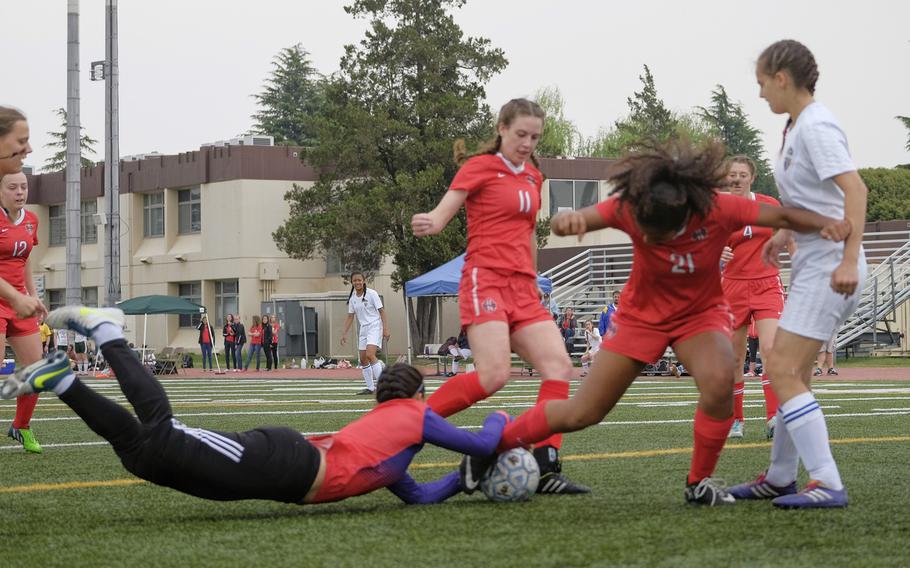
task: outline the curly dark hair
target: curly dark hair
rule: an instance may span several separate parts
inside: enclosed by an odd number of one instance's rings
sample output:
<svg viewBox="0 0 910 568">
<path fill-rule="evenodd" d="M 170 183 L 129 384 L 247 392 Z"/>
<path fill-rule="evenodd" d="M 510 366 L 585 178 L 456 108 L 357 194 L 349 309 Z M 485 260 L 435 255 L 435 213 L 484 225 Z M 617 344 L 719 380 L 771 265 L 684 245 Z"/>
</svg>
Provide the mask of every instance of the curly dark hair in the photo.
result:
<svg viewBox="0 0 910 568">
<path fill-rule="evenodd" d="M 396 363 L 384 369 L 379 378 L 376 390 L 376 399 L 380 403 L 390 400 L 412 398 L 418 391 L 422 392 L 424 386 L 422 373 L 414 367 L 405 363 Z"/>
<path fill-rule="evenodd" d="M 724 159 L 726 152 L 725 146 L 717 141 L 710 141 L 700 146 L 696 146 L 686 139 L 674 139 L 662 144 L 646 142 L 635 151 L 622 158 L 612 169 L 607 177 L 612 184 L 622 206 L 629 207 L 638 225 L 656 231 L 667 232 L 680 229 L 690 215 L 705 216 L 713 206 L 716 189 L 723 184 L 726 174 Z"/>
</svg>

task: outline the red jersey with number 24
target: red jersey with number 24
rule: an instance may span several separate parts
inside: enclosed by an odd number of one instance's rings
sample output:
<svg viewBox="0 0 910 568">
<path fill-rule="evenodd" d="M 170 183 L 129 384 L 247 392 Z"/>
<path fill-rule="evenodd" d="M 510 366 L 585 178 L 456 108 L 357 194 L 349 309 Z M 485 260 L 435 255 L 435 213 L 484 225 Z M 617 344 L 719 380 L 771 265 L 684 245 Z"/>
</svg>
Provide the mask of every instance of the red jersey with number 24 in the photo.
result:
<svg viewBox="0 0 910 568">
<path fill-rule="evenodd" d="M 716 194 L 714 200 L 714 205 L 705 217 L 693 216 L 688 222 L 684 230 L 672 239 L 661 243 L 645 243 L 630 208 L 621 205 L 616 197 L 599 203 L 597 207 L 607 226 L 622 230 L 631 237 L 633 244 L 633 265 L 629 280 L 623 291 L 622 315 L 648 324 L 660 325 L 706 311 L 726 302 L 721 285 L 720 272 L 720 255 L 733 231 L 754 223 L 758 219 L 759 207 L 757 202 L 726 194 Z"/>
<path fill-rule="evenodd" d="M 773 229 L 766 227 L 755 226 L 750 224 L 733 232 L 729 237 L 728 244 L 733 250 L 734 258 L 724 266 L 723 275 L 724 279 L 741 280 L 752 280 L 778 276 L 780 270 L 761 261 L 761 253 L 764 245 L 773 235 Z M 758 203 L 763 203 L 780 207 L 780 203 L 772 197 L 762 194 L 752 193 L 752 200 Z"/>
<path fill-rule="evenodd" d="M 9 283 L 18 291 L 25 293 L 25 266 L 33 247 L 38 244 L 38 219 L 32 212 L 22 209 L 17 220 L 10 220 L 7 215 L 0 210 L 0 277 Z"/>
<path fill-rule="evenodd" d="M 450 185 L 450 190 L 466 191 L 468 195 L 465 203 L 468 227 L 468 242 L 464 268 L 483 267 L 515 272 L 536 276 L 531 252 L 531 237 L 535 230 L 536 218 L 540 205 L 542 174 L 528 161 L 519 169 L 515 169 L 500 155 L 482 154 L 469 158 L 459 170 Z"/>
</svg>

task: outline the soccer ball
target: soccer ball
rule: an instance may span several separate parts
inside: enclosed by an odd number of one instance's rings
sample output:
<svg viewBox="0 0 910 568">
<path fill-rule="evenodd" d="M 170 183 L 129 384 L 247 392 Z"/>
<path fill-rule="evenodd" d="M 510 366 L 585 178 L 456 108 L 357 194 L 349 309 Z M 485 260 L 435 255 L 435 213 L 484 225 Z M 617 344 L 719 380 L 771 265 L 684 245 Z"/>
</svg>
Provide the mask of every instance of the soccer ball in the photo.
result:
<svg viewBox="0 0 910 568">
<path fill-rule="evenodd" d="M 492 501 L 503 502 L 524 501 L 528 499 L 536 492 L 540 479 L 540 471 L 536 460 L 530 452 L 522 448 L 515 448 L 497 456 L 497 460 L 483 475 L 480 482 L 481 491 Z"/>
</svg>

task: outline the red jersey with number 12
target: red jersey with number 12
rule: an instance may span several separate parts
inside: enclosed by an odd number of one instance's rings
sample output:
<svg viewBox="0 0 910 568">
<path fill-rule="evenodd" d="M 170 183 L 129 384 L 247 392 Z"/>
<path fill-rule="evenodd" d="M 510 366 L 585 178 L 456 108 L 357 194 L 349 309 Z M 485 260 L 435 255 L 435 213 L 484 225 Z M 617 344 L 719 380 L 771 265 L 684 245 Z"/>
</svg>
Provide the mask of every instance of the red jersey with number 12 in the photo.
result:
<svg viewBox="0 0 910 568">
<path fill-rule="evenodd" d="M 732 231 L 756 222 L 760 207 L 756 202 L 727 194 L 716 194 L 714 200 L 714 205 L 706 217 L 692 216 L 684 230 L 671 240 L 655 244 L 645 242 L 630 209 L 621 205 L 618 199 L 612 198 L 598 204 L 597 208 L 607 225 L 624 231 L 631 237 L 633 244 L 633 265 L 628 284 L 624 287 L 621 310 L 623 318 L 630 318 L 649 324 L 664 325 L 672 321 L 712 309 L 726 303 L 720 281 L 720 255 Z"/>
<path fill-rule="evenodd" d="M 759 279 L 779 276 L 779 269 L 764 263 L 761 259 L 761 253 L 765 243 L 773 236 L 773 229 L 752 225 L 747 225 L 732 233 L 729 238 L 728 245 L 734 250 L 734 258 L 724 266 L 723 275 L 724 279 L 743 280 Z M 772 197 L 762 194 L 752 193 L 752 199 L 757 203 L 763 203 L 780 207 L 780 203 Z"/>
<path fill-rule="evenodd" d="M 16 220 L 10 220 L 6 213 L 0 211 L 0 277 L 9 283 L 18 291 L 25 293 L 25 266 L 33 247 L 38 244 L 38 219 L 32 212 L 22 209 Z"/>
<path fill-rule="evenodd" d="M 536 276 L 531 252 L 531 238 L 534 233 L 537 213 L 540 207 L 540 194 L 543 176 L 530 162 L 519 169 L 513 168 L 501 155 L 483 154 L 469 158 L 456 174 L 449 189 L 468 192 L 465 205 L 467 213 L 468 239 L 465 268 L 483 267 L 515 272 Z"/>
</svg>

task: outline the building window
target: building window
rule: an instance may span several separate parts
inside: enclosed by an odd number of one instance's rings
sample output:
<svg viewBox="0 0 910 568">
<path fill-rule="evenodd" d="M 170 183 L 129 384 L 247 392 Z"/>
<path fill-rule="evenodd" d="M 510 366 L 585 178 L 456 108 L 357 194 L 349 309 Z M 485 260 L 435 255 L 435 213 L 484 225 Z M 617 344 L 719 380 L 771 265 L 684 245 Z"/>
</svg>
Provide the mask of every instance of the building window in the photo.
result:
<svg viewBox="0 0 910 568">
<path fill-rule="evenodd" d="M 47 304 L 46 306 L 49 311 L 66 306 L 65 305 L 65 290 L 61 289 L 48 289 L 45 291 Z"/>
<path fill-rule="evenodd" d="M 325 254 L 326 270 L 326 275 L 342 274 L 346 273 L 347 269 L 342 263 L 340 254 L 336 250 L 332 249 L 333 250 L 327 250 Z"/>
<path fill-rule="evenodd" d="M 184 234 L 197 233 L 201 232 L 201 204 L 200 189 L 197 187 L 178 191 L 178 234 Z"/>
<path fill-rule="evenodd" d="M 61 246 L 65 244 L 66 237 L 65 214 L 65 205 L 53 205 L 49 207 L 49 246 Z"/>
<path fill-rule="evenodd" d="M 95 222 L 94 216 L 97 212 L 97 201 L 93 200 L 82 201 L 80 209 L 81 227 L 80 235 L 82 244 L 93 244 L 97 243 L 97 226 Z"/>
<path fill-rule="evenodd" d="M 563 210 L 577 210 L 597 203 L 598 197 L 598 182 L 587 180 L 549 180 L 550 202 L 550 216 L 554 215 Z"/>
<path fill-rule="evenodd" d="M 223 326 L 226 314 L 232 314 L 237 315 L 239 311 L 239 284 L 236 278 L 231 280 L 223 280 L 215 282 L 215 291 L 216 309 L 214 325 Z"/>
<path fill-rule="evenodd" d="M 83 305 L 93 307 L 98 307 L 98 287 L 83 287 L 81 291 L 81 301 Z"/>
<path fill-rule="evenodd" d="M 143 196 L 144 206 L 144 237 L 159 237 L 164 236 L 165 215 L 164 204 L 164 191 L 146 194 Z"/>
<path fill-rule="evenodd" d="M 201 305 L 201 282 L 186 282 L 178 284 L 178 296 L 182 298 Z M 201 320 L 201 314 L 179 314 L 179 327 L 191 327 L 195 328 Z"/>
</svg>

